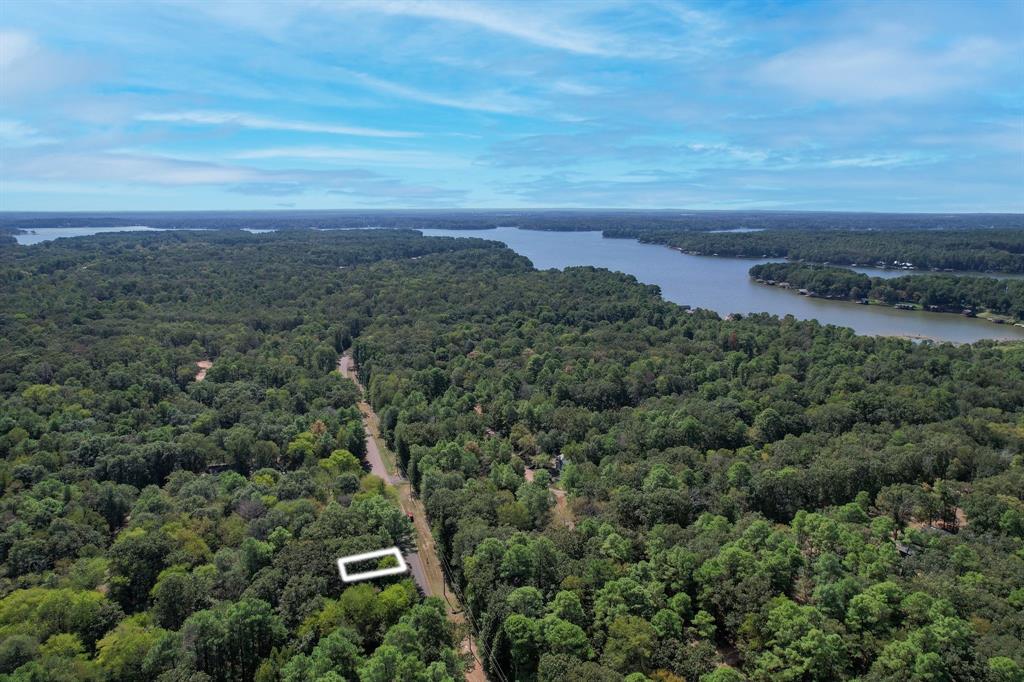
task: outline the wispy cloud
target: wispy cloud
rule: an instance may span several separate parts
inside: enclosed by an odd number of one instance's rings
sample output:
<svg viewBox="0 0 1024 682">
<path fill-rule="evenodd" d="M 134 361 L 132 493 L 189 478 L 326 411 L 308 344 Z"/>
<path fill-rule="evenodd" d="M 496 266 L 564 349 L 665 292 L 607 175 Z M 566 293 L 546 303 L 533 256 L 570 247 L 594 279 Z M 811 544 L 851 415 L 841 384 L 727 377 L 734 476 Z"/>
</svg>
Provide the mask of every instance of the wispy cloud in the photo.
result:
<svg viewBox="0 0 1024 682">
<path fill-rule="evenodd" d="M 365 73 L 339 68 L 338 72 L 359 84 L 376 91 L 405 99 L 443 107 L 500 114 L 520 114 L 534 109 L 537 104 L 531 100 L 502 90 L 494 90 L 482 93 L 451 95 L 445 95 L 373 76 Z"/>
<path fill-rule="evenodd" d="M 843 158 L 838 158 L 825 161 L 822 165 L 826 167 L 837 168 L 881 168 L 914 165 L 930 162 L 934 159 L 924 158 L 917 155 L 893 154 L 886 155 L 871 155 Z"/>
<path fill-rule="evenodd" d="M 468 160 L 454 155 L 418 150 L 372 149 L 358 148 L 337 148 L 317 146 L 280 147 L 246 150 L 232 154 L 231 158 L 242 160 L 277 159 L 295 159 L 378 165 L 390 165 L 428 168 L 466 166 L 471 165 Z"/>
<path fill-rule="evenodd" d="M 418 132 L 382 129 L 303 121 L 294 121 L 235 112 L 202 111 L 198 110 L 161 113 L 143 113 L 136 117 L 139 121 L 176 123 L 217 126 L 235 126 L 244 128 L 341 135 L 381 138 L 408 138 L 421 136 Z"/>
<path fill-rule="evenodd" d="M 608 36 L 560 22 L 549 12 L 543 14 L 532 10 L 530 6 L 519 3 L 488 5 L 475 2 L 449 2 L 425 0 L 393 0 L 391 1 L 355 2 L 340 3 L 339 8 L 367 11 L 461 23 L 493 33 L 521 40 L 541 47 L 583 55 L 606 56 L 620 54 Z"/>
<path fill-rule="evenodd" d="M 82 85 L 87 79 L 87 75 L 92 66 L 88 59 L 71 59 L 54 52 L 39 42 L 35 35 L 22 31 L 0 29 L 0 95 L 8 106 L 15 98 L 51 91 L 71 84 Z"/>
<path fill-rule="evenodd" d="M 28 149 L 5 155 L 2 169 L 4 180 L 12 180 L 22 185 L 37 183 L 53 184 L 83 182 L 119 185 L 171 187 L 214 186 L 235 194 L 272 197 L 297 195 L 315 191 L 328 194 L 342 194 L 355 198 L 364 197 L 368 200 L 408 201 L 421 204 L 452 203 L 465 197 L 466 191 L 406 182 L 360 168 L 329 170 L 293 169 L 270 170 L 241 165 L 222 164 L 156 155 L 102 152 L 79 152 L 32 153 Z"/>
<path fill-rule="evenodd" d="M 865 101 L 870 102 L 895 99 L 931 96 L 976 84 L 978 77 L 1006 51 L 1000 44 L 986 37 L 964 37 L 943 49 L 932 49 L 914 45 L 912 36 L 889 30 L 877 34 L 798 47 L 772 57 L 755 69 L 754 78 L 763 84 L 782 87 L 807 97 L 845 102 Z"/>
<path fill-rule="evenodd" d="M 767 150 L 750 148 L 735 144 L 723 143 L 685 142 L 661 135 L 649 136 L 626 128 L 622 129 L 593 131 L 585 133 L 534 135 L 516 138 L 494 145 L 488 153 L 479 157 L 481 162 L 500 167 L 555 166 L 569 166 L 608 159 L 630 163 L 648 163 L 658 161 L 675 166 L 681 163 L 694 163 L 707 166 L 724 165 L 758 165 L 770 161 L 776 162 L 780 160 Z"/>
<path fill-rule="evenodd" d="M 7 30 L 0 30 L 0 70 L 5 70 L 35 53 L 38 49 L 36 42 L 31 36 L 23 32 Z"/>
<path fill-rule="evenodd" d="M 1020 207 L 1024 143 L 1019 82 L 1024 82 L 1024 17 L 1012 3 L 984 0 L 979 3 L 835 0 L 826 8 L 817 3 L 698 2 L 694 0 L 290 0 L 287 5 L 171 0 L 155 3 L 112 4 L 103 0 L 38 0 L 4 3 L 0 28 L 0 170 L 3 208 L 154 207 L 270 207 L 290 195 L 301 208 L 324 208 L 378 201 L 382 204 L 710 206 L 780 201 L 791 207 L 940 210 L 967 206 L 982 210 Z"/>
<path fill-rule="evenodd" d="M 752 165 L 762 163 L 773 157 L 769 152 L 761 149 L 749 149 L 735 144 L 719 143 L 692 143 L 684 145 L 680 148 L 699 155 L 710 157 L 725 158 L 730 160 Z"/>
<path fill-rule="evenodd" d="M 7 119 L 0 119 L 0 147 L 24 147 L 56 143 L 57 139 L 43 134 L 38 130 L 17 120 Z"/>
<path fill-rule="evenodd" d="M 309 188 L 306 184 L 290 181 L 279 181 L 277 182 L 247 182 L 233 185 L 227 188 L 227 191 L 237 194 L 252 196 L 275 197 L 292 196 L 305 193 Z"/>
<path fill-rule="evenodd" d="M 362 203 L 373 206 L 377 200 L 384 199 L 410 204 L 423 205 L 444 205 L 449 206 L 456 205 L 466 197 L 467 193 L 465 190 L 440 188 L 429 185 L 410 183 L 398 183 L 391 181 L 380 181 L 326 190 L 327 194 L 345 196 L 358 199 Z"/>
<path fill-rule="evenodd" d="M 604 89 L 600 87 L 566 79 L 562 79 L 551 84 L 550 89 L 555 92 L 569 95 L 587 97 L 598 95 L 603 93 Z"/>
<path fill-rule="evenodd" d="M 101 152 L 72 152 L 34 153 L 25 150 L 20 153 L 6 153 L 3 168 L 5 177 L 25 179 L 56 181 L 90 180 L 102 182 L 129 182 L 168 185 L 197 185 L 234 183 L 257 179 L 261 173 L 254 169 L 150 155 Z"/>
<path fill-rule="evenodd" d="M 612 158 L 623 158 L 627 146 L 636 146 L 629 131 L 618 129 L 594 131 L 582 133 L 527 135 L 504 140 L 491 146 L 487 153 L 480 156 L 479 161 L 492 166 L 508 168 L 536 166 L 545 167 L 570 166 L 587 161 Z M 639 158 L 639 150 L 633 150 Z"/>
</svg>

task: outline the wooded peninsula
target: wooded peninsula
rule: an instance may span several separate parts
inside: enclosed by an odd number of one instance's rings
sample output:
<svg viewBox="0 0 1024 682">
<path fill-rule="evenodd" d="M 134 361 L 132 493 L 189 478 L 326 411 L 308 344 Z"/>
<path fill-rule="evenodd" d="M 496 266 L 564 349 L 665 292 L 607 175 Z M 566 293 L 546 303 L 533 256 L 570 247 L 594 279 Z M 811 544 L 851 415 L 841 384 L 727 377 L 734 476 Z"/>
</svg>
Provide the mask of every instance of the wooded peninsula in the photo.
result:
<svg viewBox="0 0 1024 682">
<path fill-rule="evenodd" d="M 887 278 L 873 277 L 844 268 L 798 263 L 767 263 L 750 268 L 750 276 L 761 283 L 789 288 L 805 295 L 834 299 L 902 306 L 934 312 L 952 312 L 973 316 L 983 312 L 990 312 L 1002 317 L 993 318 L 999 323 L 1024 319 L 1024 280 L 926 273 Z"/>
</svg>

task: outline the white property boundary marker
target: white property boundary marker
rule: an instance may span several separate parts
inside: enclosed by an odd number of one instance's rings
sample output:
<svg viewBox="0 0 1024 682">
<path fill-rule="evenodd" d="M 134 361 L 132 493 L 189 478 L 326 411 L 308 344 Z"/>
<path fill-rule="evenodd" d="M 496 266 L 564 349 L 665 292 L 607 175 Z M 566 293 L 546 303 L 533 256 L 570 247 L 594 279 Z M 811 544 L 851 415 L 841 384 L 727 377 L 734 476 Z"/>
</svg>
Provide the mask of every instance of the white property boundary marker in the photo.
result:
<svg viewBox="0 0 1024 682">
<path fill-rule="evenodd" d="M 406 563 L 397 546 L 385 549 L 339 558 L 337 562 L 341 577 L 344 582 L 353 582 L 404 573 L 408 570 Z M 346 564 L 364 561 L 387 556 L 393 555 L 397 560 L 399 566 L 353 574 L 349 574 L 346 568 Z"/>
</svg>

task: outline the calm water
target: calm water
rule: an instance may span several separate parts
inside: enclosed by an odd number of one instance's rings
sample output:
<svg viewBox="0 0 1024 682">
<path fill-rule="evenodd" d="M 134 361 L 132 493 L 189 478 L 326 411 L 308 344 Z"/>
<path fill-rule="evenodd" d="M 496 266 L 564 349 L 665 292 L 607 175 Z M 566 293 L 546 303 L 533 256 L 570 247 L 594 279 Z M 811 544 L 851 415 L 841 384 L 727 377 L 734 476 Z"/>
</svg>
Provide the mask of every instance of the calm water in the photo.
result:
<svg viewBox="0 0 1024 682">
<path fill-rule="evenodd" d="M 89 236 L 97 233 L 114 232 L 147 231 L 159 231 L 154 228 L 143 226 L 112 226 L 108 227 L 80 227 L 46 228 L 37 230 L 33 233 L 18 234 L 14 235 L 18 244 L 25 245 L 30 245 L 61 238 Z"/>
<path fill-rule="evenodd" d="M 1019 279 L 1024 278 L 1023 274 L 1011 273 L 973 272 L 965 271 L 953 271 L 941 273 L 934 273 L 928 270 L 900 270 L 858 266 L 849 268 L 873 277 L 880 277 L 884 279 L 888 279 L 907 275 L 930 274 L 945 274 L 965 276 L 986 277 L 998 279 Z"/>
<path fill-rule="evenodd" d="M 788 314 L 804 319 L 816 319 L 823 323 L 851 327 L 859 334 L 907 336 L 957 342 L 971 342 L 988 338 L 1024 339 L 1024 329 L 948 314 L 916 312 L 804 297 L 791 292 L 754 283 L 747 274 L 751 266 L 769 260 L 689 256 L 663 246 L 643 244 L 631 239 L 604 239 L 599 232 L 553 232 L 499 228 L 490 230 L 453 230 L 423 229 L 421 233 L 430 236 L 474 237 L 501 241 L 528 258 L 540 269 L 588 265 L 632 274 L 644 283 L 658 285 L 667 300 L 713 310 L 723 315 L 733 313 L 766 312 L 782 316 Z"/>
</svg>

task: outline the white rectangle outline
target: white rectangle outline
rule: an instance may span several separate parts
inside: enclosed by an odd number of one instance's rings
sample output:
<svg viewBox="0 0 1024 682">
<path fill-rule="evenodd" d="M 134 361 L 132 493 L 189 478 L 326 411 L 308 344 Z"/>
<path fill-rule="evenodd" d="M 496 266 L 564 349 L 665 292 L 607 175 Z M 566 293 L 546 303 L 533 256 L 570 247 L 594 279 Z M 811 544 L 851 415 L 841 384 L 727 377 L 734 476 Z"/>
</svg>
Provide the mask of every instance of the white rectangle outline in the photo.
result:
<svg viewBox="0 0 1024 682">
<path fill-rule="evenodd" d="M 343 557 L 336 560 L 343 582 L 353 582 L 403 573 L 409 570 L 400 551 L 396 546 L 385 549 Z M 382 557 L 390 555 L 395 556 L 399 566 L 353 574 L 349 574 L 346 569 L 346 564 Z"/>
</svg>

